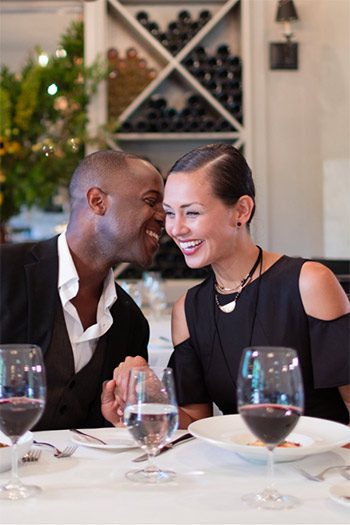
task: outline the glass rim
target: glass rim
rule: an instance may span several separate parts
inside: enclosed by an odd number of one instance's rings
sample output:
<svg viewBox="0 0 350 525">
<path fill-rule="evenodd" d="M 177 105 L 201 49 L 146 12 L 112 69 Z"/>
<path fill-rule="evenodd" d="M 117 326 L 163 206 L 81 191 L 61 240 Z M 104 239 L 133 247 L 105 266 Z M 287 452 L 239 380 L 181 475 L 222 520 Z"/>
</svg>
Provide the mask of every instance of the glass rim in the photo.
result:
<svg viewBox="0 0 350 525">
<path fill-rule="evenodd" d="M 41 352 L 41 348 L 39 345 L 32 343 L 17 343 L 19 344 L 13 343 L 4 344 L 0 344 L 0 350 L 8 350 L 19 349 L 32 348 L 39 349 Z"/>
<path fill-rule="evenodd" d="M 287 351 L 292 352 L 297 354 L 297 350 L 295 348 L 291 347 L 276 345 L 251 345 L 244 348 L 243 347 L 242 353 L 243 353 L 250 350 L 252 351 L 265 352 L 271 352 L 275 351 L 280 352 L 285 352 Z"/>
<path fill-rule="evenodd" d="M 135 366 L 130 368 L 130 372 L 134 370 L 136 371 L 149 370 L 156 370 L 160 371 L 161 370 L 165 372 L 171 371 L 172 373 L 173 371 L 173 369 L 171 367 L 158 365 L 153 366 L 146 364 L 148 365 L 143 365 Z"/>
</svg>

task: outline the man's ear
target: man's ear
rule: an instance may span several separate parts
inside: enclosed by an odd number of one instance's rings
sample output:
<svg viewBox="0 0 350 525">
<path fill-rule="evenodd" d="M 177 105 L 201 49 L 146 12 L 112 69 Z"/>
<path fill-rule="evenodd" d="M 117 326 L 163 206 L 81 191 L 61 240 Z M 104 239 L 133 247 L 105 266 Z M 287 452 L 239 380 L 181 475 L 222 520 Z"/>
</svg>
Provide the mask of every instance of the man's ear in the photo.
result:
<svg viewBox="0 0 350 525">
<path fill-rule="evenodd" d="M 91 209 L 95 214 L 100 215 L 104 215 L 107 207 L 106 202 L 106 194 L 101 189 L 97 187 L 93 187 L 88 190 L 87 194 L 87 198 L 88 204 Z"/>
</svg>

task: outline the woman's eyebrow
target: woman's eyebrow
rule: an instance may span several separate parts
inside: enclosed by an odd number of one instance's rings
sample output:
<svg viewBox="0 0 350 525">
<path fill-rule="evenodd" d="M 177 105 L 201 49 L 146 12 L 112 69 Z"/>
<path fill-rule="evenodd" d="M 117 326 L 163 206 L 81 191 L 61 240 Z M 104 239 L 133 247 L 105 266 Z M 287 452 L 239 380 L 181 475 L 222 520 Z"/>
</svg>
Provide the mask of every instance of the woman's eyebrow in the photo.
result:
<svg viewBox="0 0 350 525">
<path fill-rule="evenodd" d="M 194 202 L 187 203 L 180 205 L 180 207 L 181 209 L 191 207 L 189 206 L 195 205 L 204 206 L 199 202 L 194 201 Z M 170 208 L 172 207 L 164 202 L 163 201 L 163 206 L 166 207 Z"/>
</svg>

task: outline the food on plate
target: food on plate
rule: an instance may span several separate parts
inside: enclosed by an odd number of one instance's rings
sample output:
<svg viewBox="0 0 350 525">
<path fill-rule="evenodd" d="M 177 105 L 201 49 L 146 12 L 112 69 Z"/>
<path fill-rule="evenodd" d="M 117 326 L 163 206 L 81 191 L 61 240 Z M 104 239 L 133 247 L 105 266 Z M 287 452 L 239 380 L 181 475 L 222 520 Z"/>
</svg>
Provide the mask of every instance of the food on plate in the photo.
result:
<svg viewBox="0 0 350 525">
<path fill-rule="evenodd" d="M 0 448 L 8 447 L 10 445 L 0 442 Z"/>
<path fill-rule="evenodd" d="M 280 448 L 296 448 L 301 446 L 301 443 L 291 441 L 287 440 L 283 440 L 278 446 Z M 261 440 L 257 439 L 256 441 L 246 443 L 250 446 L 257 446 L 264 447 L 265 445 Z"/>
</svg>

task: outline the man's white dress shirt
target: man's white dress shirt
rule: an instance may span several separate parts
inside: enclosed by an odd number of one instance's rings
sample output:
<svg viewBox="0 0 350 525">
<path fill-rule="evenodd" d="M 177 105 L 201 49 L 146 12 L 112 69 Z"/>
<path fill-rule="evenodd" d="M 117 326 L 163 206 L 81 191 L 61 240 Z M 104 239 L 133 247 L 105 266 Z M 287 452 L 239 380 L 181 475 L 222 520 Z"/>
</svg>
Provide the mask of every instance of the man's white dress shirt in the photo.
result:
<svg viewBox="0 0 350 525">
<path fill-rule="evenodd" d="M 58 290 L 62 306 L 67 329 L 73 352 L 76 373 L 80 370 L 88 363 L 92 356 L 97 345 L 98 339 L 107 332 L 113 322 L 113 320 L 110 310 L 117 299 L 113 270 L 111 269 L 104 282 L 103 290 L 97 308 L 97 323 L 84 330 L 75 306 L 71 303 L 71 299 L 77 295 L 79 287 L 79 278 L 70 252 L 67 244 L 65 231 L 58 237 L 58 257 L 59 261 Z"/>
</svg>

